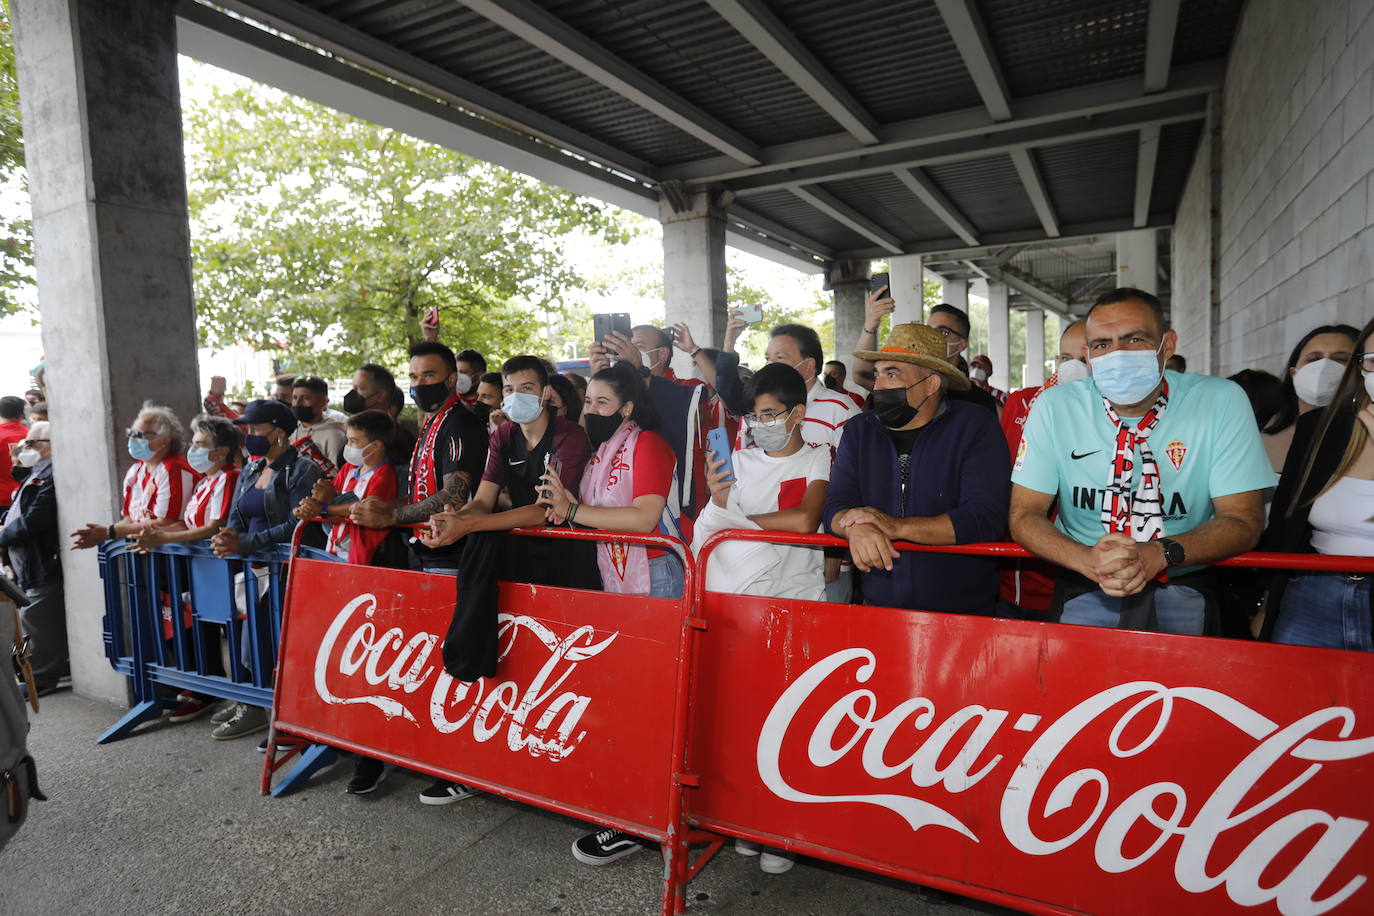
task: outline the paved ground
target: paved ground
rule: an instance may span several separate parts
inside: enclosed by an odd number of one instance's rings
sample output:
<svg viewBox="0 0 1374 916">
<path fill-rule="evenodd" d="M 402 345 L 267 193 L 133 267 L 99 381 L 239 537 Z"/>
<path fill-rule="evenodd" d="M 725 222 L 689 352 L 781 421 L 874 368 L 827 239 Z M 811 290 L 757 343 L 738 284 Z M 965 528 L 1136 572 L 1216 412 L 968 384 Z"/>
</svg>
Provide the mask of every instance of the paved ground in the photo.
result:
<svg viewBox="0 0 1374 916">
<path fill-rule="evenodd" d="M 63 692 L 44 699 L 42 713 L 34 718 L 30 743 L 49 802 L 36 805 L 26 827 L 0 855 L 0 914 L 309 914 L 613 914 L 656 913 L 661 860 L 647 851 L 598 869 L 578 865 L 567 848 L 587 828 L 573 820 L 489 796 L 429 809 L 414 801 L 423 779 L 393 770 L 377 794 L 359 799 L 342 794 L 352 766 L 345 762 L 317 775 L 309 788 L 284 799 L 264 798 L 256 792 L 261 760 L 250 739 L 219 743 L 208 738 L 208 719 L 181 725 L 154 723 L 129 739 L 99 748 L 93 740 L 116 716 L 113 708 Z M 742 914 L 935 914 L 955 916 L 1006 912 L 971 901 L 963 907 L 912 886 L 805 859 L 786 875 L 769 877 L 727 847 L 690 886 L 691 912 Z"/>
</svg>

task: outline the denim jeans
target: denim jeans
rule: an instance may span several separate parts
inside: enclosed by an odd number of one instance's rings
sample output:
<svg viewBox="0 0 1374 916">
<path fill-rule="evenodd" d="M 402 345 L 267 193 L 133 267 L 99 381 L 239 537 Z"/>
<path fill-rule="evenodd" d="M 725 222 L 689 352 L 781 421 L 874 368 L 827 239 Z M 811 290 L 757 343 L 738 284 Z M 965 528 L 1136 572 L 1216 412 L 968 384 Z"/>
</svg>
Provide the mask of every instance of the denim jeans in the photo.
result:
<svg viewBox="0 0 1374 916">
<path fill-rule="evenodd" d="M 682 597 L 684 582 L 684 570 L 682 562 L 675 553 L 667 552 L 661 556 L 653 557 L 648 560 L 650 573 L 650 597 L 678 599 Z"/>
<path fill-rule="evenodd" d="M 1182 585 L 1161 585 L 1156 588 L 1154 597 L 1156 614 L 1160 632 L 1190 635 L 1202 635 L 1204 627 L 1206 602 L 1204 597 L 1198 590 Z M 1106 596 L 1100 589 L 1079 596 L 1065 603 L 1060 623 L 1106 627 L 1117 627 L 1123 599 Z"/>
<path fill-rule="evenodd" d="M 1374 651 L 1374 638 L 1371 634 L 1371 580 L 1352 580 L 1339 575 L 1305 575 L 1294 577 L 1289 583 L 1284 593 L 1280 611 L 1274 627 L 1273 641 L 1279 643 L 1361 651 Z"/>
</svg>

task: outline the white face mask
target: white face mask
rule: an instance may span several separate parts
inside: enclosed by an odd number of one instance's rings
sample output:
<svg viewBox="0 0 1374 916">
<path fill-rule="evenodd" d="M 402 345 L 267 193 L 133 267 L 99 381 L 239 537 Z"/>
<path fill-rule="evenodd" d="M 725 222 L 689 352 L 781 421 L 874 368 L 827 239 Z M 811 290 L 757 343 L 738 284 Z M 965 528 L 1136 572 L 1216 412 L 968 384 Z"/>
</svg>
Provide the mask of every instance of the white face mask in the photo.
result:
<svg viewBox="0 0 1374 916">
<path fill-rule="evenodd" d="M 1332 401 L 1346 366 L 1327 357 L 1304 365 L 1294 374 L 1293 381 L 1295 392 L 1302 401 L 1317 407 L 1325 407 Z"/>
<path fill-rule="evenodd" d="M 1364 386 L 1371 399 L 1374 400 L 1374 374 L 1369 373 L 1365 373 L 1363 377 Z"/>
<path fill-rule="evenodd" d="M 471 377 L 465 373 L 459 371 L 455 373 L 455 391 L 460 395 L 466 395 L 472 387 L 473 382 Z"/>
<path fill-rule="evenodd" d="M 974 380 L 980 382 L 986 382 L 988 378 L 988 374 L 982 367 L 974 366 L 970 372 L 970 377 Z"/>
<path fill-rule="evenodd" d="M 346 444 L 343 449 L 343 458 L 345 462 L 356 467 L 363 467 L 365 464 L 365 448 L 358 448 L 354 446 Z"/>
<path fill-rule="evenodd" d="M 1061 364 L 1058 370 L 1058 382 L 1062 384 L 1085 379 L 1090 377 L 1089 366 L 1079 359 L 1072 359 Z"/>
<path fill-rule="evenodd" d="M 13 462 L 17 467 L 33 468 L 41 458 L 39 453 L 36 449 L 28 448 L 19 450 Z"/>
</svg>

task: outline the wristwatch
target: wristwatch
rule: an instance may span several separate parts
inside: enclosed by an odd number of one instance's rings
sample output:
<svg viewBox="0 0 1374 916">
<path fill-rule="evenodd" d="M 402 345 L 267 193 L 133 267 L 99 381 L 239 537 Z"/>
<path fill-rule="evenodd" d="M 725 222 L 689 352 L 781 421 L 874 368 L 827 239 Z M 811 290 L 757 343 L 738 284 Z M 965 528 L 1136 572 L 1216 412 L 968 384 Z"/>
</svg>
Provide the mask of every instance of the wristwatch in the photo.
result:
<svg viewBox="0 0 1374 916">
<path fill-rule="evenodd" d="M 1185 551 L 1182 545 L 1170 538 L 1164 537 L 1159 539 L 1159 543 L 1163 549 L 1167 569 L 1180 566 L 1184 564 L 1186 558 Z"/>
<path fill-rule="evenodd" d="M 651 377 L 652 373 L 648 366 L 639 366 L 639 372 L 643 377 L 647 379 Z"/>
</svg>

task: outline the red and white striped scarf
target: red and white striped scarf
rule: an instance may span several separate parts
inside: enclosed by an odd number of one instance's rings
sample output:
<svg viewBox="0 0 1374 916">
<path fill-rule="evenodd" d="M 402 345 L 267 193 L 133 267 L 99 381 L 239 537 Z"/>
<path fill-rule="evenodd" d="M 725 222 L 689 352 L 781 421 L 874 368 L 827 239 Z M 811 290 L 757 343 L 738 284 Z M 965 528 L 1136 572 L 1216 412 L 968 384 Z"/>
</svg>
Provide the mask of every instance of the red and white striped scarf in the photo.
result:
<svg viewBox="0 0 1374 916">
<path fill-rule="evenodd" d="M 438 435 L 448 415 L 459 402 L 459 396 L 454 392 L 444 403 L 425 426 L 415 448 L 410 467 L 410 491 L 412 503 L 418 503 L 433 495 L 441 486 L 435 471 L 435 449 Z"/>
<path fill-rule="evenodd" d="M 1103 398 L 1108 417 L 1116 427 L 1117 433 L 1101 516 L 1104 529 L 1110 533 L 1127 533 L 1137 542 L 1153 541 L 1163 536 L 1163 504 L 1159 469 L 1148 441 L 1149 435 L 1156 427 L 1168 405 L 1168 387 L 1167 382 L 1156 403 L 1140 419 L 1134 430 L 1124 425 L 1111 403 Z M 1141 470 L 1139 488 L 1132 492 L 1135 466 L 1135 454 L 1139 451 Z"/>
</svg>

